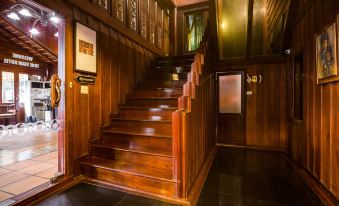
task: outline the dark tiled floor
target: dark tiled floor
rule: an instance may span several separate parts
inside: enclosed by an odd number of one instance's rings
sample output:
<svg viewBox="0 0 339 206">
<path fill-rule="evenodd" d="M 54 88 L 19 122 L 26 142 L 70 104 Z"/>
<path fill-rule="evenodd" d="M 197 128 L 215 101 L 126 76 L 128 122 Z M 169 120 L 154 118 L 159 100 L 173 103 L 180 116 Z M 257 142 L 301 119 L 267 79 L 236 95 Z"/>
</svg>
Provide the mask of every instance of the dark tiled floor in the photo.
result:
<svg viewBox="0 0 339 206">
<path fill-rule="evenodd" d="M 295 173 L 288 163 L 284 155 L 277 153 L 238 149 L 226 148 L 220 148 L 217 154 L 201 195 L 197 204 L 199 206 L 322 206 L 318 199 Z M 38 204 L 40 206 L 80 206 L 84 205 L 89 206 L 168 206 L 173 206 L 173 205 L 154 200 L 103 188 L 82 183 L 62 193 L 53 196 Z"/>
<path fill-rule="evenodd" d="M 176 206 L 171 204 L 165 203 L 160 201 L 142 197 L 128 194 L 118 191 L 108 189 L 91 185 L 89 184 L 81 183 L 63 192 L 53 196 L 39 203 L 38 206 Z"/>
<path fill-rule="evenodd" d="M 250 150 L 246 150 L 237 148 L 219 148 L 219 149 L 197 205 L 200 206 L 317 206 L 322 205 L 319 201 L 305 184 L 296 174 L 287 161 L 284 155 L 279 153 Z"/>
</svg>

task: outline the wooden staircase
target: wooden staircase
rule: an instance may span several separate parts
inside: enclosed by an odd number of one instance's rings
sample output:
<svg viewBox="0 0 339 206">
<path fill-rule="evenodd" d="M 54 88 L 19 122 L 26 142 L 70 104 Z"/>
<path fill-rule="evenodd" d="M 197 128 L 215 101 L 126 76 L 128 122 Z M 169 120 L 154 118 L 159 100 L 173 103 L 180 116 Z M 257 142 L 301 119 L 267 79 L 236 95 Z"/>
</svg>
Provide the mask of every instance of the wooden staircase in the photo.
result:
<svg viewBox="0 0 339 206">
<path fill-rule="evenodd" d="M 111 125 L 102 129 L 101 138 L 91 142 L 91 147 L 90 156 L 80 160 L 80 167 L 82 172 L 87 178 L 117 187 L 161 197 L 178 198 L 178 183 L 175 179 L 173 152 L 172 125 L 172 113 L 178 109 L 178 97 L 182 96 L 183 92 L 183 86 L 187 80 L 187 73 L 191 68 L 190 66 L 193 61 L 193 56 L 185 56 L 187 57 L 167 58 L 160 58 L 155 61 L 153 68 L 149 70 L 144 79 L 135 90 L 129 93 L 126 97 L 126 102 L 119 106 L 120 110 L 119 114 L 112 115 Z"/>
</svg>

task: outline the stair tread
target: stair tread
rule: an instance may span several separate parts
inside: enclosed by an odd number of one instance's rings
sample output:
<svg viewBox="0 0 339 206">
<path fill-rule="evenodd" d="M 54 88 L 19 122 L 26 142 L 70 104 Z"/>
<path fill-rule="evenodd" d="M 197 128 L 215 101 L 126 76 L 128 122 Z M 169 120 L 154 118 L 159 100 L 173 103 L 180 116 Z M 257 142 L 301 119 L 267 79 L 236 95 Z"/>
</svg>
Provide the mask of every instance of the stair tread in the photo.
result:
<svg viewBox="0 0 339 206">
<path fill-rule="evenodd" d="M 159 168 L 154 167 L 150 168 L 145 166 L 141 164 L 140 165 L 136 164 L 131 165 L 126 162 L 120 162 L 108 159 L 96 157 L 92 157 L 81 161 L 81 164 L 89 165 L 91 166 L 98 167 L 110 170 L 126 173 L 139 176 L 157 179 L 167 181 L 173 181 L 172 178 L 172 174 L 170 170 L 159 169 Z"/>
<path fill-rule="evenodd" d="M 145 146 L 139 147 L 133 144 L 123 143 L 117 143 L 103 142 L 99 142 L 101 143 L 97 143 L 93 144 L 93 146 L 98 147 L 108 148 L 115 149 L 119 150 L 132 152 L 141 153 L 159 156 L 173 157 L 171 152 L 171 148 L 170 150 L 162 149 L 158 147 L 154 147 L 150 146 L 146 147 Z"/>
<path fill-rule="evenodd" d="M 128 126 L 124 127 L 120 126 L 118 127 L 112 127 L 108 129 L 104 129 L 103 132 L 114 133 L 128 134 L 133 135 L 152 136 L 163 137 L 168 138 L 172 138 L 172 135 L 171 135 L 167 133 L 157 131 L 156 128 L 140 127 L 134 127 Z"/>
<path fill-rule="evenodd" d="M 167 111 L 172 110 L 174 111 L 178 109 L 175 107 L 164 108 L 154 107 L 142 107 L 134 106 L 122 105 L 118 108 L 126 110 L 146 110 L 153 111 L 151 110 L 156 111 Z"/>
<path fill-rule="evenodd" d="M 171 100 L 178 99 L 178 97 L 134 97 L 128 96 L 127 100 L 128 99 L 140 99 L 155 100 Z"/>
<path fill-rule="evenodd" d="M 130 118 L 114 117 L 112 118 L 110 118 L 114 121 L 123 121 L 138 122 L 144 122 L 153 123 L 151 122 L 158 123 L 170 123 L 173 121 L 169 120 L 163 120 L 159 119 L 159 120 L 155 118 L 153 119 L 140 119 L 134 118 L 136 119 Z"/>
</svg>

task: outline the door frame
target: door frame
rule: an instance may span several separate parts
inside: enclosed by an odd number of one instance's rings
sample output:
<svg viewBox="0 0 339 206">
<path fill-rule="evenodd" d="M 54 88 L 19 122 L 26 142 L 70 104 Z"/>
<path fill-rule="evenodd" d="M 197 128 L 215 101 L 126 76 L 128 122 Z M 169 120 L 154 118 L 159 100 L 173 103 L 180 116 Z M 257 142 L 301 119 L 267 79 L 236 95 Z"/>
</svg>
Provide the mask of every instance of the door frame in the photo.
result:
<svg viewBox="0 0 339 206">
<path fill-rule="evenodd" d="M 246 145 L 246 99 L 245 90 L 246 92 L 245 77 L 246 71 L 245 69 L 242 69 L 238 70 L 232 70 L 228 71 L 216 72 L 216 87 L 215 85 L 216 91 L 216 101 L 217 99 L 216 114 L 217 121 L 216 128 L 217 144 L 222 145 L 247 146 Z M 237 75 L 240 74 L 241 76 L 241 112 L 240 114 L 236 113 L 230 113 L 224 116 L 241 116 L 243 119 L 244 134 L 243 137 L 243 143 L 239 144 L 228 144 L 218 143 L 219 129 L 219 114 L 220 116 L 219 109 L 220 104 L 219 99 L 219 77 L 222 76 L 233 75 Z"/>
</svg>

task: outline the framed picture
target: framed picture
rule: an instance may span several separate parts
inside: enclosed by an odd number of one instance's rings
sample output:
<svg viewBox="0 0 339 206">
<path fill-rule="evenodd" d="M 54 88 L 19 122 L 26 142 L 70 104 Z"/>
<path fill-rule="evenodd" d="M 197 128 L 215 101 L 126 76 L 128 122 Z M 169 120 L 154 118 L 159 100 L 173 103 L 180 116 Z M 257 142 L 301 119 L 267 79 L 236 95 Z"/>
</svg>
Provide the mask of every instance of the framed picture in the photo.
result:
<svg viewBox="0 0 339 206">
<path fill-rule="evenodd" d="M 83 73 L 96 74 L 96 70 L 97 62 L 96 64 L 97 56 L 97 35 L 96 31 L 91 29 L 84 25 L 78 22 L 76 22 L 75 41 L 75 71 Z"/>
<path fill-rule="evenodd" d="M 332 23 L 323 29 L 321 33 L 316 35 L 316 55 L 317 83 L 319 84 L 331 82 L 339 80 L 338 71 L 338 64 L 337 59 L 338 61 L 337 48 L 337 32 L 336 23 Z"/>
</svg>

